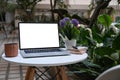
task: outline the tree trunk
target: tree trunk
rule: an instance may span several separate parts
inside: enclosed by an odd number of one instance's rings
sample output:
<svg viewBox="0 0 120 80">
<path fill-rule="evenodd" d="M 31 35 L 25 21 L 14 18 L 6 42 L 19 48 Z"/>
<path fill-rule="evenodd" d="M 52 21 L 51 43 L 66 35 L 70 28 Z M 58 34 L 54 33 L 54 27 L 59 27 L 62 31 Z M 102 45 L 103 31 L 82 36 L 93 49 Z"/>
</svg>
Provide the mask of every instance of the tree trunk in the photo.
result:
<svg viewBox="0 0 120 80">
<path fill-rule="evenodd" d="M 101 1 L 97 6 L 95 9 L 94 13 L 93 14 L 90 19 L 90 23 L 89 23 L 88 27 L 92 28 L 93 25 L 96 21 L 98 17 L 101 10 L 107 8 L 107 7 L 109 4 L 111 0 L 107 0 L 105 1 L 101 0 Z"/>
</svg>

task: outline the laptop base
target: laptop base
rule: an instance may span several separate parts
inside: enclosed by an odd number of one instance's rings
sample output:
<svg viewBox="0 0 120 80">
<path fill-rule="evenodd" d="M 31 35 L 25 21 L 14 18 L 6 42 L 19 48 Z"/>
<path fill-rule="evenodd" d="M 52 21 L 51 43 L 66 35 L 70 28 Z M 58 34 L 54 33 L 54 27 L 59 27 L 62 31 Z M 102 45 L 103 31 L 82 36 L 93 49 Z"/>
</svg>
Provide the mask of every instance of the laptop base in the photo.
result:
<svg viewBox="0 0 120 80">
<path fill-rule="evenodd" d="M 67 51 L 66 50 L 57 52 L 46 52 L 32 53 L 25 53 L 24 50 L 20 50 L 20 55 L 21 53 L 22 57 L 26 58 L 30 58 L 41 57 L 47 57 L 60 56 L 66 56 L 71 54 Z"/>
</svg>

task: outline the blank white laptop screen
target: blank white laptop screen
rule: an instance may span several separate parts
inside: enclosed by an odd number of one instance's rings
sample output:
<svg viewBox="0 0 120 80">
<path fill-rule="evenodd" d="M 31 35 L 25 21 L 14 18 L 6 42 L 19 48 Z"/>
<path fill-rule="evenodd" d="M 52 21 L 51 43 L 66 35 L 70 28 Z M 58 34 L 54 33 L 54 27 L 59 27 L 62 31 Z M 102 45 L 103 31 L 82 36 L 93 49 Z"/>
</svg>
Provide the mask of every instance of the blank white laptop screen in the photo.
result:
<svg viewBox="0 0 120 80">
<path fill-rule="evenodd" d="M 58 28 L 58 24 L 56 23 L 19 23 L 19 33 L 20 41 L 19 39 L 20 43 L 20 49 L 24 49 L 39 48 L 48 48 L 55 47 L 59 47 L 59 43 Z"/>
</svg>

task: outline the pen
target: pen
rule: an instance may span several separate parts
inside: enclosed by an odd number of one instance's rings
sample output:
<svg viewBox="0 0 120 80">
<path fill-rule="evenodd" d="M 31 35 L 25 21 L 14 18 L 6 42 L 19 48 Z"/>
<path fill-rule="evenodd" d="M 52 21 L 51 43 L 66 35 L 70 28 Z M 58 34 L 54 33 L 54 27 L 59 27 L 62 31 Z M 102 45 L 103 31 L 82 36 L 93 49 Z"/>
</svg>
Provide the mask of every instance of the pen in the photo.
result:
<svg viewBox="0 0 120 80">
<path fill-rule="evenodd" d="M 75 49 L 79 49 L 75 46 L 71 46 Z"/>
</svg>

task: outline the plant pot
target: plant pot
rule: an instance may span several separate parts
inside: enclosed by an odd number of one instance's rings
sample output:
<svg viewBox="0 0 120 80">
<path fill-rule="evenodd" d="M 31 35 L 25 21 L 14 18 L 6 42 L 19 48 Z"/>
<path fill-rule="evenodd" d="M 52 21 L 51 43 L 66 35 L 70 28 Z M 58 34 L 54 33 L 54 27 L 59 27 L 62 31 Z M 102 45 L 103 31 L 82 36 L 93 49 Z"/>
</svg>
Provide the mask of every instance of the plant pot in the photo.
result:
<svg viewBox="0 0 120 80">
<path fill-rule="evenodd" d="M 74 39 L 70 40 L 66 40 L 65 41 L 64 40 L 65 44 L 66 49 L 72 49 L 74 45 L 75 47 L 76 45 L 76 40 Z"/>
<path fill-rule="evenodd" d="M 9 43 L 4 45 L 5 51 L 6 58 L 7 57 L 16 57 L 18 54 L 18 44 L 16 43 Z"/>
</svg>

